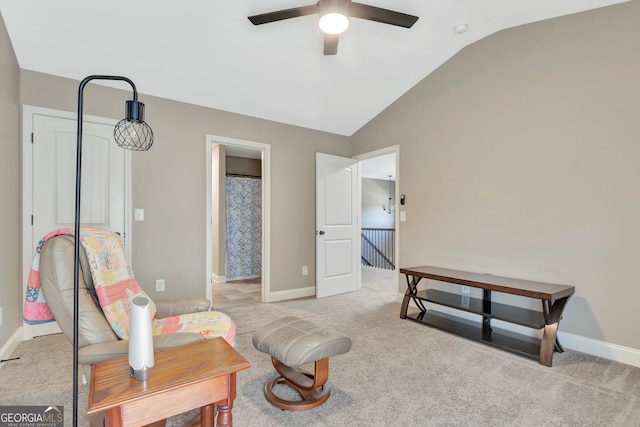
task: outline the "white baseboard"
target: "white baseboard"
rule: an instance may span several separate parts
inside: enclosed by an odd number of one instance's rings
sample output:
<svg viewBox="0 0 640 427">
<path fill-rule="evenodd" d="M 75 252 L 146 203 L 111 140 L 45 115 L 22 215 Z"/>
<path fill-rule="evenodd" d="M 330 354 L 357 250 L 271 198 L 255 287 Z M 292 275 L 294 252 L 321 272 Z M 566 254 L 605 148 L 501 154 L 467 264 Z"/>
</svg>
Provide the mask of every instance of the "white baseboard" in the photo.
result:
<svg viewBox="0 0 640 427">
<path fill-rule="evenodd" d="M 569 333 L 568 332 L 558 331 L 558 338 L 562 346 L 565 348 L 636 367 L 640 367 L 640 349 L 636 349 Z M 541 337 L 541 333 L 533 329 L 497 320 L 492 322 L 496 327 L 526 336 L 530 336 Z M 478 321 L 481 316 L 437 305 L 437 311 L 457 316 L 464 319 Z M 398 293 L 397 301 L 402 302 L 405 293 Z"/>
<path fill-rule="evenodd" d="M 24 322 L 22 328 L 22 340 L 27 340 L 32 339 L 36 337 L 60 333 L 62 332 L 56 321 L 43 323 L 31 325 Z"/>
<path fill-rule="evenodd" d="M 577 351 L 589 354 L 636 367 L 640 367 L 640 349 L 636 349 L 585 337 L 561 331 L 558 332 L 559 339 L 563 347 Z"/>
<path fill-rule="evenodd" d="M 212 279 L 215 283 L 222 284 L 227 283 L 227 280 L 225 275 L 220 276 L 215 274 L 216 273 L 212 273 Z"/>
<path fill-rule="evenodd" d="M 8 340 L 2 347 L 0 350 L 0 359 L 3 360 L 9 359 L 11 355 L 23 339 L 22 334 L 23 334 L 22 327 L 19 327 L 11 336 Z M 4 365 L 0 362 L 0 369 Z"/>
<path fill-rule="evenodd" d="M 315 296 L 315 286 L 309 287 L 290 290 L 270 292 L 266 297 L 266 302 L 273 302 L 289 300 L 306 297 Z"/>
<path fill-rule="evenodd" d="M 235 281 L 251 280 L 256 279 L 261 277 L 261 275 L 250 275 L 246 276 L 240 276 L 229 279 L 227 279 L 227 283 Z"/>
</svg>

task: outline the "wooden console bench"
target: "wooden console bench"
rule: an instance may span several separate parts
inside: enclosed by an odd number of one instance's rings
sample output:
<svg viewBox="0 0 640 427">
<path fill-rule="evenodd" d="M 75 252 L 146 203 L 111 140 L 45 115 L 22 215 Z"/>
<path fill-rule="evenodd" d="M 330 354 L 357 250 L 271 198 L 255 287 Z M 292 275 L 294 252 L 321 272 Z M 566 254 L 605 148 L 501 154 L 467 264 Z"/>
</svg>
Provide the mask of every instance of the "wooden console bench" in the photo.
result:
<svg viewBox="0 0 640 427">
<path fill-rule="evenodd" d="M 413 320 L 455 334 L 491 345 L 538 360 L 540 364 L 551 367 L 554 350 L 563 352 L 557 336 L 557 332 L 562 313 L 570 297 L 575 291 L 574 286 L 551 284 L 427 266 L 411 268 L 402 268 L 399 272 L 406 275 L 407 287 L 401 308 L 400 318 Z M 456 294 L 435 289 L 418 290 L 417 286 L 422 278 L 482 289 L 482 299 L 472 297 L 467 293 Z M 541 312 L 490 301 L 492 291 L 524 297 L 539 299 L 543 303 Z M 491 318 L 539 330 L 544 328 L 542 340 L 535 338 L 491 327 Z M 426 308 L 424 302 L 431 303 L 482 316 L 482 324 Z M 408 313 L 409 300 L 413 300 L 420 312 Z"/>
</svg>

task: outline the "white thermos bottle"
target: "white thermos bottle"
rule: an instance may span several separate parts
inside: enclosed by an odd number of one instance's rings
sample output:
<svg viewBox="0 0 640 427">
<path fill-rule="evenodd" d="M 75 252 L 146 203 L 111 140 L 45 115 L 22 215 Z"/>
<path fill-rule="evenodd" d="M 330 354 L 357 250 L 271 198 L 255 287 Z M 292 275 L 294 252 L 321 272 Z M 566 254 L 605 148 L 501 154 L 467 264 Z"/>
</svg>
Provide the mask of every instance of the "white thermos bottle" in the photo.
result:
<svg viewBox="0 0 640 427">
<path fill-rule="evenodd" d="M 146 297 L 139 296 L 131 299 L 130 312 L 129 351 L 129 357 L 130 372 L 133 377 L 142 381 L 149 379 L 151 375 L 154 364 L 154 355 L 150 306 L 150 302 Z"/>
</svg>

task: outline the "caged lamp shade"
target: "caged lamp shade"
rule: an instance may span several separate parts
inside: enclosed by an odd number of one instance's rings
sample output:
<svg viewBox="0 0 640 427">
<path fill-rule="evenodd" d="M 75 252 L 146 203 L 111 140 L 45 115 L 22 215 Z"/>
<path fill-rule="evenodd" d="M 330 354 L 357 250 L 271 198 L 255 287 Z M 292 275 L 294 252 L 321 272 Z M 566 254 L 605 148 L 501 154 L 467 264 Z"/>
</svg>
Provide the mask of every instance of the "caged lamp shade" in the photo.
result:
<svg viewBox="0 0 640 427">
<path fill-rule="evenodd" d="M 126 117 L 117 123 L 114 129 L 114 137 L 117 144 L 122 148 L 135 151 L 146 151 L 150 149 L 153 143 L 153 131 L 144 120 L 144 103 L 134 100 L 130 100 L 126 102 Z"/>
</svg>

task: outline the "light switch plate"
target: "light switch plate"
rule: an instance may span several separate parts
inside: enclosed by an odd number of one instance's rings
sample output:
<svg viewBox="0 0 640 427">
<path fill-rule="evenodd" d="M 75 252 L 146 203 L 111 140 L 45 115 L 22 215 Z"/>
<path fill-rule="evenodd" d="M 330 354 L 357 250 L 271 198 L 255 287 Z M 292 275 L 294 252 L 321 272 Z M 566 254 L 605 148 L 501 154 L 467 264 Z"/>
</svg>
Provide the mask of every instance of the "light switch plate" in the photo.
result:
<svg viewBox="0 0 640 427">
<path fill-rule="evenodd" d="M 465 295 L 461 297 L 461 306 L 465 308 L 469 308 L 470 306 L 470 297 Z"/>
<path fill-rule="evenodd" d="M 144 209 L 140 209 L 136 208 L 134 211 L 134 217 L 135 221 L 144 221 Z"/>
</svg>

